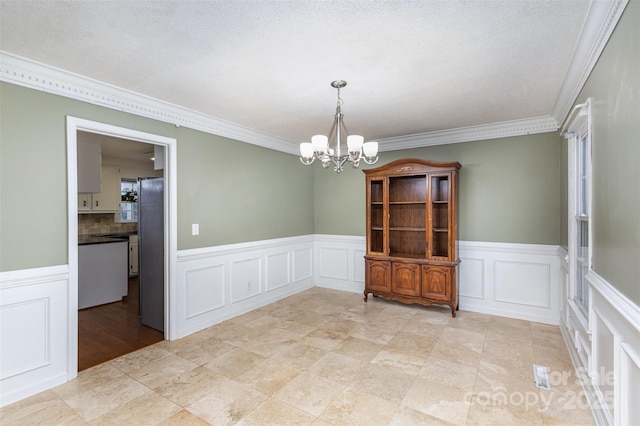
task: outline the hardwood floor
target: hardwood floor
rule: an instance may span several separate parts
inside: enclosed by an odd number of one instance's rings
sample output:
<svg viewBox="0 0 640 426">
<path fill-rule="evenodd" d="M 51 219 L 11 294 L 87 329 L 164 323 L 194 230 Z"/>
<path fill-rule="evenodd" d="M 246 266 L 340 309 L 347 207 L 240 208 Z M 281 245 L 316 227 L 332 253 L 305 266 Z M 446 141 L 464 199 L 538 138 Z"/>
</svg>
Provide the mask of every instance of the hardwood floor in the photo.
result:
<svg viewBox="0 0 640 426">
<path fill-rule="evenodd" d="M 138 277 L 131 277 L 129 281 L 129 295 L 122 301 L 85 309 L 78 311 L 78 372 L 163 340 L 163 333 L 141 324 L 138 315 Z"/>
</svg>

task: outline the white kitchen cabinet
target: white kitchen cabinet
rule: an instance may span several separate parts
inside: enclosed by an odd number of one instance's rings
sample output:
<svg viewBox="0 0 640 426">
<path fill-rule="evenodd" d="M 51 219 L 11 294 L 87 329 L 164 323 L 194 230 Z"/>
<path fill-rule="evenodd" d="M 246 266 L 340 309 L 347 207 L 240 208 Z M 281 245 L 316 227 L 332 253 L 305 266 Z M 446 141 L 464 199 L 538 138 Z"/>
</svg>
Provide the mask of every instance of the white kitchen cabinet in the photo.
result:
<svg viewBox="0 0 640 426">
<path fill-rule="evenodd" d="M 78 211 L 82 213 L 91 212 L 118 212 L 120 208 L 120 186 L 119 171 L 117 167 L 111 166 L 102 166 L 101 188 L 100 192 L 91 194 L 78 194 Z"/>
<path fill-rule="evenodd" d="M 91 194 L 78 194 L 78 211 L 81 212 L 89 212 L 91 209 Z"/>
<path fill-rule="evenodd" d="M 108 166 L 102 166 L 102 177 L 101 192 L 92 195 L 92 202 L 91 209 L 94 211 L 119 211 L 120 195 L 120 184 L 118 176 L 118 170 L 116 167 Z"/>
<path fill-rule="evenodd" d="M 138 235 L 129 235 L 129 276 L 138 276 Z"/>
<path fill-rule="evenodd" d="M 100 192 L 101 180 L 101 142 L 98 140 L 83 140 L 78 140 L 77 147 L 77 192 L 82 194 L 95 193 Z"/>
</svg>

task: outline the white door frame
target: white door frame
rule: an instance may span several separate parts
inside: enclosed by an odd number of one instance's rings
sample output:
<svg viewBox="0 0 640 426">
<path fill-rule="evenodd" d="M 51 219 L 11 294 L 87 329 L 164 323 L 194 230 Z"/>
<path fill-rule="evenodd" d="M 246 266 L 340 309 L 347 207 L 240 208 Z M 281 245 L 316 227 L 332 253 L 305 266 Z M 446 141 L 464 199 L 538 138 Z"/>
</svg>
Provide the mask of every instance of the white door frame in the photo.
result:
<svg viewBox="0 0 640 426">
<path fill-rule="evenodd" d="M 77 171 L 77 132 L 82 131 L 101 134 L 165 147 L 165 171 L 164 175 L 167 191 L 165 191 L 165 231 L 164 236 L 165 258 L 164 262 L 165 286 L 165 311 L 164 338 L 168 340 L 174 339 L 176 335 L 173 329 L 174 324 L 171 306 L 175 284 L 175 278 L 177 251 L 177 144 L 176 139 L 69 116 L 67 116 L 67 167 L 68 211 L 68 252 L 69 274 L 68 315 L 68 380 L 76 378 L 78 370 L 78 248 Z"/>
</svg>

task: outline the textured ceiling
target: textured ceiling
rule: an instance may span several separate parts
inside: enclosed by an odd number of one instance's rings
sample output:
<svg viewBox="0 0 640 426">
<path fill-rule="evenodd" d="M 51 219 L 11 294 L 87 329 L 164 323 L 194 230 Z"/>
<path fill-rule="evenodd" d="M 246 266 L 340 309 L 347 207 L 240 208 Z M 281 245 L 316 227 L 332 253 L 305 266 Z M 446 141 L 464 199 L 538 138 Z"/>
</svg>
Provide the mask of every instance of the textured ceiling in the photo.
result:
<svg viewBox="0 0 640 426">
<path fill-rule="evenodd" d="M 586 17 L 592 2 L 587 0 L 371 1 L 30 1 L 0 1 L 0 49 L 4 51 L 199 112 L 296 143 L 329 130 L 336 103 L 336 92 L 329 83 L 338 78 L 349 82 L 342 91 L 343 109 L 349 132 L 362 134 L 369 140 L 553 115 Z"/>
</svg>

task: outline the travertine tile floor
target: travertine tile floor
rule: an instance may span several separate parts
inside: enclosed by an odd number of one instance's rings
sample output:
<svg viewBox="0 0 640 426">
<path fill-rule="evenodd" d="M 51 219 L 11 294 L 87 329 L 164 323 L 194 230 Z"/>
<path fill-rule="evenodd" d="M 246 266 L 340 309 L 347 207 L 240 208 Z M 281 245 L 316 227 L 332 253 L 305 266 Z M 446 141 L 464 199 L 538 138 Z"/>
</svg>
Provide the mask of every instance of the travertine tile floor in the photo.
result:
<svg viewBox="0 0 640 426">
<path fill-rule="evenodd" d="M 303 424 L 322 425 L 585 425 L 594 424 L 558 327 L 462 311 L 453 319 L 447 308 L 410 306 L 371 297 L 365 304 L 361 295 L 319 288 L 314 288 L 176 341 L 164 341 L 80 373 L 77 379 L 1 409 L 0 422 L 4 425 L 56 424 L 137 425 L 268 425 Z M 549 367 L 552 389 L 548 391 L 535 388 L 532 369 L 534 363 Z"/>
</svg>

